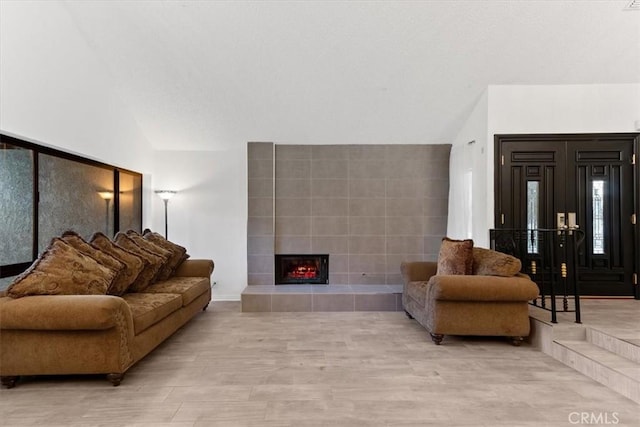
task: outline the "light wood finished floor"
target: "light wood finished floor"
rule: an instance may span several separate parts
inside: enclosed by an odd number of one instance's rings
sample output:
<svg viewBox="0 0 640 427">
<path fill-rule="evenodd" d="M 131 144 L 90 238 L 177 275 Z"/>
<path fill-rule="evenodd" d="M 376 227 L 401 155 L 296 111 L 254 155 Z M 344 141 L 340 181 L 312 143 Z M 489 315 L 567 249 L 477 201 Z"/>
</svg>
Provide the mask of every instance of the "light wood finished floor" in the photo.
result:
<svg viewBox="0 0 640 427">
<path fill-rule="evenodd" d="M 102 377 L 28 378 L 13 389 L 0 391 L 0 425 L 79 426 L 265 426 L 572 426 L 582 413 L 625 426 L 640 426 L 640 406 L 526 344 L 517 348 L 500 339 L 446 338 L 442 346 L 431 344 L 424 329 L 400 312 L 303 313 L 241 313 L 239 303 L 214 303 L 150 355 L 130 370 L 120 387 L 112 387 Z"/>
</svg>

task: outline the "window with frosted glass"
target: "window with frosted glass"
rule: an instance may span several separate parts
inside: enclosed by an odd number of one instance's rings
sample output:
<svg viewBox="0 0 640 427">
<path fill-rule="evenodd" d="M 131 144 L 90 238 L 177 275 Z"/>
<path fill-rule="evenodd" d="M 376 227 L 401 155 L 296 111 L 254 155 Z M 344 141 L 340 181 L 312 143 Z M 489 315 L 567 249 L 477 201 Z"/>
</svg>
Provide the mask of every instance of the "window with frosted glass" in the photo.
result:
<svg viewBox="0 0 640 427">
<path fill-rule="evenodd" d="M 111 237 L 113 236 L 113 203 L 114 179 L 113 170 L 48 155 L 39 155 L 39 193 L 40 197 L 39 210 L 39 243 L 38 247 L 40 253 L 48 246 L 52 238 L 60 235 L 67 230 L 73 230 L 87 240 L 95 232 L 100 231 Z"/>
<path fill-rule="evenodd" d="M 10 276 L 12 277 L 0 278 L 0 291 L 6 290 L 8 287 L 13 281 L 18 276 Z"/>
<path fill-rule="evenodd" d="M 528 253 L 538 253 L 538 239 L 537 230 L 539 226 L 539 181 L 527 181 L 527 247 Z"/>
<path fill-rule="evenodd" d="M 53 237 L 59 237 L 65 230 L 74 230 L 86 239 L 96 232 L 102 232 L 111 237 L 120 229 L 141 229 L 142 207 L 142 175 L 129 171 L 120 171 L 113 166 L 39 145 L 0 133 L 0 290 L 4 289 L 16 276 L 23 272 L 48 245 Z M 117 224 L 114 220 L 119 217 L 117 200 L 122 202 L 124 212 Z M 116 187 L 119 183 L 118 177 L 122 178 L 121 192 Z"/>
<path fill-rule="evenodd" d="M 140 232 L 142 231 L 142 176 L 139 174 L 134 174 L 123 171 L 119 171 L 120 200 L 119 205 L 119 229 L 123 231 L 131 229 Z"/>
<path fill-rule="evenodd" d="M 592 228 L 592 240 L 593 254 L 604 254 L 604 180 L 594 180 L 592 183 L 592 207 L 593 211 Z"/>
<path fill-rule="evenodd" d="M 0 265 L 9 265 L 30 262 L 33 258 L 33 181 L 33 151 L 0 142 Z"/>
</svg>

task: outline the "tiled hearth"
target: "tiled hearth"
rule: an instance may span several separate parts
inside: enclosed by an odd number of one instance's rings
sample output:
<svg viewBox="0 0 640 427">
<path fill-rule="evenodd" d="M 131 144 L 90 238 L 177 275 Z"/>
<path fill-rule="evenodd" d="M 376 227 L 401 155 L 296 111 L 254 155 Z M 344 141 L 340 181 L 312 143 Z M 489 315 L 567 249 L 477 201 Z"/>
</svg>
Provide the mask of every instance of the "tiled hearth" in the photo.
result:
<svg viewBox="0 0 640 427">
<path fill-rule="evenodd" d="M 246 287 L 241 296 L 243 312 L 315 312 L 348 311 L 402 311 L 401 297 L 402 291 L 402 285 L 267 285 L 253 285 Z"/>
</svg>

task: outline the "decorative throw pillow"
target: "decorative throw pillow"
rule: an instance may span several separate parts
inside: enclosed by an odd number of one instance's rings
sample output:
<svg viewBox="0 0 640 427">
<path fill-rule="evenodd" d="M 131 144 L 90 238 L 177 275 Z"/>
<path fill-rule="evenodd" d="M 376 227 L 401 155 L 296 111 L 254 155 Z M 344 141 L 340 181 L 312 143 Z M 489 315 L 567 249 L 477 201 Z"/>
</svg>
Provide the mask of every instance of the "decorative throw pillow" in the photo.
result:
<svg viewBox="0 0 640 427">
<path fill-rule="evenodd" d="M 156 276 L 161 268 L 163 261 L 161 257 L 150 252 L 140 247 L 128 236 L 124 233 L 118 232 L 114 238 L 114 242 L 120 246 L 132 252 L 144 260 L 145 264 L 144 268 L 136 280 L 129 289 L 129 292 L 141 292 L 154 282 Z"/>
<path fill-rule="evenodd" d="M 99 232 L 93 235 L 90 240 L 90 243 L 115 258 L 126 266 L 123 271 L 124 277 L 123 281 L 120 285 L 118 292 L 121 292 L 121 295 L 128 291 L 130 287 L 134 284 L 143 270 L 145 265 L 145 261 L 135 254 L 121 247 L 110 240 L 107 236 Z"/>
<path fill-rule="evenodd" d="M 496 251 L 478 247 L 473 247 L 473 274 L 478 275 L 488 275 L 510 277 L 518 273 L 522 267 L 521 262 L 518 258 Z"/>
<path fill-rule="evenodd" d="M 444 237 L 442 241 L 439 253 L 437 268 L 437 275 L 468 275 L 472 274 L 473 260 L 473 240 L 469 239 L 463 240 L 455 240 Z"/>
<path fill-rule="evenodd" d="M 30 267 L 13 281 L 7 290 L 7 295 L 14 298 L 36 295 L 96 295 L 105 294 L 111 282 L 117 275 L 114 271 L 101 265 L 94 259 L 81 253 L 59 238 L 54 238 L 48 247 Z"/>
<path fill-rule="evenodd" d="M 170 260 L 172 256 L 172 253 L 166 249 L 158 245 L 151 241 L 144 239 L 142 235 L 133 230 L 128 230 L 125 234 L 129 237 L 140 247 L 152 253 L 161 257 L 163 261 L 158 273 L 154 279 L 154 282 L 161 281 L 168 279 L 172 271 L 168 266 Z"/>
<path fill-rule="evenodd" d="M 91 257 L 102 265 L 116 272 L 116 276 L 107 290 L 107 294 L 119 296 L 123 294 L 128 286 L 126 275 L 124 271 L 126 265 L 111 255 L 88 243 L 79 235 L 72 231 L 65 231 L 62 236 L 63 240 L 75 249 L 84 254 Z"/>
<path fill-rule="evenodd" d="M 167 278 L 172 276 L 181 263 L 190 257 L 185 248 L 166 239 L 161 235 L 150 230 L 146 229 L 144 232 L 144 239 L 149 241 L 171 252 L 171 256 L 165 267 L 165 271 L 163 272 L 163 276 L 168 273 Z"/>
</svg>

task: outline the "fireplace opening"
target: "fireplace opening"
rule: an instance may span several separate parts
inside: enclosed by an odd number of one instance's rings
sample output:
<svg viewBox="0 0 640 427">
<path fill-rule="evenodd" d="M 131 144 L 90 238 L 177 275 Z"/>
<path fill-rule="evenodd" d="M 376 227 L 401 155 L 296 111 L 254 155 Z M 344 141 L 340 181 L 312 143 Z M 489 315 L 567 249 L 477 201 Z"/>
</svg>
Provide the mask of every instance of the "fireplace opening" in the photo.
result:
<svg viewBox="0 0 640 427">
<path fill-rule="evenodd" d="M 328 284 L 329 260 L 329 254 L 320 254 L 322 255 L 315 254 L 311 255 L 305 254 L 286 254 L 284 255 L 275 255 L 275 284 Z"/>
</svg>

